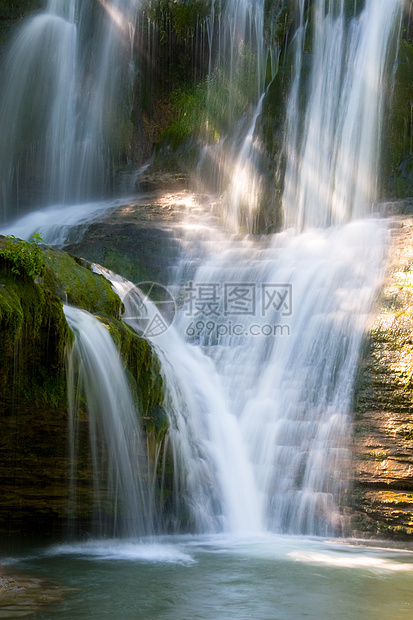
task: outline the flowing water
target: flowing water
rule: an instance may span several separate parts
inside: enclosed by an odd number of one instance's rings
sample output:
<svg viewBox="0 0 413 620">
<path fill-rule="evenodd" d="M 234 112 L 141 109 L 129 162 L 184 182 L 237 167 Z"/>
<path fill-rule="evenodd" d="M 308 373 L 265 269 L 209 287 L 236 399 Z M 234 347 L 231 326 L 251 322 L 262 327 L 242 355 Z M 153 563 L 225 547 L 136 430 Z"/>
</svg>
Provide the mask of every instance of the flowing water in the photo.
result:
<svg viewBox="0 0 413 620">
<path fill-rule="evenodd" d="M 374 294 L 380 282 L 387 231 L 381 221 L 359 221 L 336 230 L 277 235 L 266 248 L 251 241 L 229 242 L 223 238 L 221 252 L 214 251 L 195 272 L 193 281 L 186 282 L 181 292 L 184 302 L 171 328 L 151 338 L 161 360 L 169 394 L 170 439 L 172 443 L 177 476 L 175 487 L 181 502 L 186 502 L 197 531 L 223 531 L 238 533 L 272 531 L 298 534 L 329 535 L 344 531 L 335 501 L 347 484 L 350 459 L 348 440 L 351 434 L 350 405 L 359 351 Z M 125 302 L 127 320 L 134 328 L 142 295 L 131 284 L 103 270 Z M 373 236 L 376 241 L 373 252 L 367 241 Z"/>
<path fill-rule="evenodd" d="M 190 505 L 198 531 L 205 531 L 204 518 L 206 510 L 225 531 L 271 531 L 325 536 L 346 531 L 337 504 L 348 483 L 351 398 L 358 357 L 371 306 L 382 276 L 387 234 L 381 221 L 361 219 L 371 214 L 376 184 L 385 70 L 392 66 L 385 43 L 397 29 L 402 3 L 397 0 L 378 4 L 368 1 L 359 17 L 346 21 L 343 3 L 330 13 L 324 0 L 317 0 L 314 7 L 313 42 L 313 72 L 307 77 L 309 96 L 302 121 L 298 104 L 304 44 L 312 24 L 304 21 L 304 2 L 301 6 L 301 25 L 296 35 L 296 77 L 292 83 L 287 120 L 287 155 L 284 207 L 290 230 L 263 241 L 232 239 L 216 231 L 200 260 L 200 241 L 197 237 L 177 272 L 185 274 L 178 297 L 184 300 L 173 329 L 157 342 L 168 362 L 168 385 L 179 386 L 174 411 L 188 410 L 183 417 L 176 413 L 179 436 L 185 438 L 185 451 L 180 451 L 183 471 L 190 471 L 197 490 Z M 233 220 L 237 203 L 238 183 L 230 209 Z M 251 142 L 256 118 L 245 138 Z M 251 165 L 250 149 L 242 149 L 238 162 L 248 153 Z M 239 171 L 239 163 L 234 170 L 234 185 Z M 337 195 L 345 206 L 345 212 L 336 201 Z M 292 184 L 298 195 L 291 197 Z M 333 222 L 341 227 L 325 228 Z M 342 188 L 349 190 L 343 199 Z"/>
<path fill-rule="evenodd" d="M 204 146 L 197 169 L 196 184 L 204 191 L 221 193 L 224 206 L 223 218 L 228 229 L 238 233 L 242 228 L 253 232 L 254 216 L 258 213 L 261 193 L 261 175 L 259 171 L 259 161 L 260 149 L 254 135 L 258 118 L 261 113 L 264 94 L 267 66 L 268 61 L 272 78 L 277 71 L 279 50 L 276 44 L 269 46 L 263 35 L 264 21 L 264 0 L 230 0 L 225 3 L 217 2 L 217 15 L 214 2 L 207 25 L 209 48 L 208 91 L 207 100 L 207 125 L 206 130 L 216 134 Z M 217 131 L 216 126 L 222 126 L 222 135 Z M 278 13 L 274 18 L 275 25 L 278 18 Z"/>
<path fill-rule="evenodd" d="M 331 6 L 324 0 L 316 0 L 312 11 L 314 22 L 304 18 L 305 2 L 299 2 L 299 25 L 292 44 L 295 48 L 294 72 L 287 108 L 285 148 L 286 161 L 284 203 L 287 231 L 264 239 L 235 238 L 214 226 L 206 243 L 195 235 L 183 235 L 186 252 L 176 270 L 175 292 L 182 303 L 173 327 L 153 341 L 162 360 L 167 389 L 175 477 L 175 504 L 171 519 L 178 524 L 181 504 L 185 505 L 191 526 L 196 532 L 274 532 L 328 536 L 346 531 L 337 505 L 348 482 L 351 395 L 358 356 L 370 308 L 382 274 L 387 238 L 385 227 L 378 219 L 361 219 L 371 214 L 376 185 L 385 75 L 391 75 L 391 35 L 397 32 L 402 0 L 366 1 L 363 11 L 347 20 L 343 1 Z M 237 68 L 248 44 L 253 53 L 256 110 L 246 128 L 239 156 L 226 162 L 234 168 L 222 219 L 237 231 L 245 204 L 254 209 L 256 161 L 255 128 L 262 104 L 264 44 L 258 34 L 262 29 L 264 4 L 233 1 L 221 17 L 218 65 L 229 77 L 230 91 L 235 93 Z M 83 55 L 72 61 L 68 70 L 65 63 L 83 39 L 79 31 L 86 17 L 78 3 L 49 2 L 46 12 L 31 19 L 20 33 L 20 45 L 31 45 L 40 54 L 39 63 L 46 73 L 43 44 L 37 44 L 38 24 L 58 24 L 60 45 L 65 39 L 59 29 L 72 33 L 66 48 L 54 55 L 71 75 L 84 66 Z M 122 28 L 132 16 L 132 3 L 121 1 L 103 5 L 110 20 L 95 37 L 105 67 L 94 74 L 99 99 L 113 99 L 116 81 L 112 77 L 117 28 Z M 48 104 L 59 110 L 59 119 L 50 111 L 50 134 L 72 160 L 79 161 L 79 153 L 55 137 L 59 133 L 76 142 L 77 125 L 58 98 L 70 106 L 71 94 L 56 85 L 56 98 L 47 95 Z M 87 96 L 85 104 L 92 122 L 94 151 L 100 152 L 102 108 Z M 57 230 L 49 223 L 59 210 L 48 209 L 43 216 L 49 220 L 48 241 L 62 240 L 62 222 Z M 310 74 L 303 72 L 306 41 L 312 38 L 313 61 Z M 108 452 L 115 472 L 119 470 L 119 448 L 107 437 Z M 74 185 L 69 166 L 65 166 L 65 182 Z M 26 100 L 24 91 L 16 93 L 18 102 Z M 32 213 L 20 225 L 32 225 Z M 67 211 L 68 224 L 73 223 L 71 209 Z M 113 284 L 124 297 L 120 281 Z M 308 94 L 305 106 L 302 101 L 303 88 Z M 148 533 L 141 523 L 136 532 Z M 74 81 L 65 78 L 65 90 Z M 111 207 L 97 204 L 96 211 Z M 27 87 L 27 78 L 17 83 Z"/>
<path fill-rule="evenodd" d="M 36 617 L 127 618 L 249 618 L 286 620 L 300 618 L 409 618 L 412 612 L 412 555 L 405 553 L 334 544 L 300 536 L 330 537 L 347 531 L 339 507 L 341 492 L 348 486 L 352 391 L 360 347 L 384 267 L 388 234 L 385 223 L 371 216 L 376 195 L 384 91 L 392 68 L 392 38 L 399 26 L 403 0 L 369 0 L 352 19 L 344 18 L 348 2 L 315 0 L 308 20 L 306 1 L 298 0 L 299 24 L 294 36 L 294 58 L 285 129 L 284 232 L 263 238 L 235 237 L 215 222 L 208 230 L 206 213 L 202 232 L 191 224 L 179 230 L 185 250 L 172 287 L 179 305 L 173 326 L 150 337 L 162 363 L 170 428 L 168 440 L 174 463 L 173 504 L 169 515 L 156 515 L 166 531 L 182 533 L 181 523 L 197 536 L 145 538 L 152 530 L 153 489 L 144 480 L 151 477 L 124 374 L 106 328 L 84 312 L 66 308 L 66 316 L 77 338 L 69 362 L 69 379 L 80 381 L 88 403 L 92 460 L 94 464 L 98 522 L 104 495 L 113 503 L 115 519 L 99 533 L 125 537 L 23 552 L 8 559 L 9 566 L 37 572 L 80 590 Z M 18 120 L 6 128 L 4 139 L 10 159 L 0 161 L 2 197 L 23 205 L 20 178 L 30 178 L 27 161 L 45 161 L 45 170 L 35 176 L 45 203 L 87 200 L 108 171 L 104 123 L 120 79 L 111 62 L 115 56 L 129 56 L 115 34 L 132 24 L 137 2 L 101 2 L 108 19 L 99 26 L 90 55 L 82 53 L 89 3 L 50 1 L 46 11 L 28 21 L 17 36 L 8 66 L 9 86 L 0 114 Z M 239 231 L 257 202 L 257 124 L 264 90 L 262 24 L 264 2 L 230 1 L 217 49 L 223 57 L 221 69 L 230 76 L 230 103 L 235 107 L 237 62 L 233 42 L 245 37 L 254 53 L 255 89 L 251 108 L 229 140 L 205 149 L 199 171 L 209 157 L 223 164 L 215 166 L 215 187 L 228 190 L 221 217 L 231 230 Z M 142 307 L 152 321 L 158 309 L 123 279 L 107 273 L 124 300 L 129 323 L 139 331 Z M 22 143 L 34 65 L 46 86 L 33 106 L 41 116 L 31 121 L 28 144 Z M 97 80 L 88 97 L 88 63 L 96 53 L 103 62 L 92 71 Z M 213 1 L 209 29 L 212 59 L 215 7 Z M 74 414 L 72 457 L 76 461 L 76 423 Z M 308 71 L 307 49 L 311 38 L 312 62 Z M 31 60 L 23 72 L 23 50 Z"/>
<path fill-rule="evenodd" d="M 83 201 L 106 195 L 111 183 L 111 165 L 110 140 L 113 130 L 113 119 L 118 118 L 128 104 L 127 93 L 133 73 L 132 56 L 133 29 L 139 4 L 133 0 L 115 0 L 110 3 L 100 2 L 104 9 L 98 12 L 93 3 L 76 0 L 49 0 L 45 11 L 27 20 L 18 31 L 4 61 L 3 73 L 5 77 L 1 92 L 0 107 L 0 124 L 2 128 L 2 147 L 0 153 L 0 205 L 2 222 L 37 205 L 64 204 Z"/>
<path fill-rule="evenodd" d="M 28 571 L 71 588 L 62 602 L 50 605 L 33 616 L 36 620 L 61 620 L 71 618 L 86 620 L 119 618 L 123 620 L 300 620 L 305 618 L 311 620 L 410 620 L 413 608 L 413 566 L 411 553 L 379 548 L 369 548 L 283 536 L 244 540 L 219 537 L 183 538 L 163 538 L 152 541 L 98 541 L 22 550 L 20 554 L 2 555 L 8 569 Z"/>
<path fill-rule="evenodd" d="M 121 359 L 108 330 L 99 320 L 83 310 L 65 305 L 64 311 L 69 325 L 75 336 L 75 342 L 68 354 L 67 368 L 68 382 L 70 438 L 70 450 L 72 467 L 70 500 L 73 504 L 71 512 L 76 513 L 78 439 L 79 435 L 79 412 L 83 395 L 86 402 L 94 486 L 96 535 L 117 535 L 130 536 L 152 532 L 148 490 L 149 469 L 138 421 L 139 414 L 126 378 Z M 108 523 L 104 521 L 105 510 L 113 516 Z"/>
<path fill-rule="evenodd" d="M 352 20 L 349 27 L 345 18 L 344 1 L 339 9 L 328 11 L 328 3 L 323 0 L 316 0 L 314 10 L 313 54 L 310 77 L 305 78 L 304 61 L 308 24 L 304 20 L 305 1 L 300 1 L 301 23 L 296 35 L 295 73 L 287 107 L 286 138 L 287 163 L 285 176 L 284 205 L 286 225 L 301 228 L 312 226 L 325 227 L 368 215 L 377 191 L 382 113 L 385 94 L 391 84 L 385 82 L 386 71 L 390 75 L 387 56 L 394 32 L 398 27 L 403 3 L 396 0 L 384 2 L 368 0 L 359 18 Z M 299 106 L 303 88 L 309 88 L 309 96 L 304 110 Z"/>
</svg>

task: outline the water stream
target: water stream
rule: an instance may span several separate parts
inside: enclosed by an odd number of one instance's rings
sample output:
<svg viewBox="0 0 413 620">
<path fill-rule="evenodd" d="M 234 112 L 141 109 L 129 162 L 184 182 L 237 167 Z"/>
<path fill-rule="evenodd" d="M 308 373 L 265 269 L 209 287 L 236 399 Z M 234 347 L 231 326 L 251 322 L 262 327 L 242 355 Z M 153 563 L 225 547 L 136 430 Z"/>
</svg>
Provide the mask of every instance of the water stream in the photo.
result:
<svg viewBox="0 0 413 620">
<path fill-rule="evenodd" d="M 0 123 L 2 127 L 2 147 L 0 153 L 0 209 L 2 222 L 41 205 L 80 203 L 98 197 L 106 196 L 111 185 L 111 160 L 110 144 L 113 131 L 113 119 L 121 116 L 121 112 L 128 103 L 127 93 L 133 73 L 131 40 L 139 4 L 133 0 L 116 0 L 110 3 L 100 2 L 106 11 L 97 11 L 94 3 L 75 0 L 50 0 L 44 11 L 25 21 L 17 32 L 4 61 L 3 73 L 5 77 L 0 99 Z"/>
<path fill-rule="evenodd" d="M 116 350 L 106 327 L 83 311 L 67 307 L 64 312 L 76 338 L 68 363 L 69 388 L 77 384 L 87 403 L 99 535 L 109 539 L 22 552 L 8 563 L 50 575 L 57 569 L 67 585 L 94 588 L 81 599 L 75 594 L 46 617 L 73 617 L 170 618 L 272 618 L 406 618 L 411 616 L 412 555 L 328 544 L 313 537 L 331 537 L 347 533 L 339 499 L 349 483 L 352 391 L 360 350 L 373 300 L 383 276 L 388 239 L 387 223 L 374 217 L 385 85 L 389 84 L 394 56 L 393 35 L 398 32 L 403 0 L 370 0 L 349 20 L 345 1 L 315 0 L 308 14 L 305 0 L 297 2 L 299 23 L 293 39 L 294 59 L 286 113 L 284 155 L 284 232 L 263 237 L 236 234 L 259 207 L 258 121 L 265 92 L 265 50 L 262 35 L 264 2 L 231 1 L 216 25 L 215 1 L 207 27 L 212 61 L 213 37 L 219 32 L 218 67 L 230 78 L 228 117 L 234 105 L 239 42 L 246 39 L 253 52 L 255 87 L 249 112 L 235 130 L 212 147 L 206 144 L 198 172 L 211 158 L 217 187 L 222 193 L 220 220 L 209 225 L 208 210 L 179 227 L 184 250 L 170 288 L 178 302 L 174 323 L 160 334 L 148 335 L 161 360 L 173 467 L 173 497 L 168 515 L 157 514 L 156 491 L 147 481 L 153 478 L 140 434 L 136 409 Z M 34 174 L 34 192 L 42 201 L 48 243 L 62 243 L 73 223 L 79 224 L 77 209 L 82 200 L 91 201 L 107 176 L 109 156 L 104 123 L 115 116 L 117 91 L 131 72 L 130 38 L 139 3 L 126 0 L 100 3 L 107 14 L 89 43 L 86 35 L 91 3 L 49 1 L 45 11 L 29 20 L 18 33 L 7 61 L 7 85 L 0 109 L 4 132 L 0 157 L 0 180 L 3 206 L 14 205 L 13 216 L 28 205 L 21 189 L 29 186 L 35 160 L 44 168 Z M 125 279 L 96 267 L 109 278 L 125 304 L 125 320 L 138 332 L 143 309 L 152 320 L 158 309 Z M 76 478 L 77 403 L 71 399 L 72 479 Z M 8 226 L 6 232 L 32 232 L 36 211 Z M 103 503 L 110 502 L 114 516 L 110 524 L 100 523 Z M 32 116 L 27 109 L 35 74 L 38 81 Z M 94 202 L 96 214 L 116 205 Z M 147 538 L 159 531 L 180 536 Z M 310 69 L 307 59 L 309 40 L 313 51 Z M 76 487 L 73 483 L 69 499 L 75 503 Z M 62 212 L 54 203 L 73 205 Z M 88 66 L 98 56 L 98 66 Z"/>
<path fill-rule="evenodd" d="M 75 336 L 75 342 L 68 354 L 67 366 L 68 382 L 71 470 L 70 500 L 73 504 L 71 513 L 76 514 L 77 472 L 77 460 L 80 417 L 79 412 L 83 397 L 86 403 L 93 476 L 95 507 L 95 536 L 135 536 L 149 534 L 153 531 L 149 489 L 150 471 L 138 421 L 139 415 L 119 354 L 107 328 L 86 311 L 65 305 L 64 311 L 69 325 Z M 108 520 L 108 513 L 113 516 Z"/>
<path fill-rule="evenodd" d="M 264 44 L 261 37 L 264 3 L 232 2 L 219 19 L 218 67 L 226 74 L 234 96 L 245 44 L 253 53 L 250 68 L 257 79 L 251 101 L 256 106 L 240 143 L 239 135 L 226 150 L 226 169 L 232 168 L 232 179 L 222 203 L 224 230 L 216 226 L 210 231 L 207 244 L 192 228 L 182 234 L 184 251 L 173 284 L 176 297 L 182 300 L 174 325 L 165 334 L 152 339 L 163 362 L 171 429 L 169 436 L 174 462 L 174 507 L 169 518 L 177 529 L 183 504 L 195 532 L 266 532 L 329 535 L 345 532 L 339 509 L 340 494 L 348 482 L 351 396 L 358 355 L 370 308 L 382 274 L 387 236 L 383 223 L 371 217 L 376 189 L 385 76 L 391 74 L 391 35 L 397 31 L 402 5 L 401 0 L 367 1 L 361 13 L 348 20 L 343 1 L 333 8 L 324 0 L 316 0 L 312 9 L 313 22 L 305 17 L 305 2 L 299 2 L 299 24 L 294 38 L 295 58 L 286 118 L 284 211 L 287 230 L 265 238 L 231 237 L 257 208 L 258 150 L 256 127 L 263 99 Z M 3 101 L 3 114 L 10 114 L 12 94 L 18 102 L 26 101 L 30 74 L 15 78 L 26 45 L 46 77 L 50 72 L 46 56 L 55 48 L 56 80 L 53 92 L 45 93 L 47 124 L 33 123 L 45 135 L 44 152 L 52 154 L 53 166 L 40 157 L 65 202 L 65 184 L 87 190 L 81 180 L 85 171 L 87 181 L 98 177 L 83 167 L 84 156 L 94 167 L 103 152 L 103 100 L 110 105 L 125 68 L 117 32 L 134 22 L 135 3 L 121 1 L 104 5 L 109 22 L 98 22 L 94 43 L 102 61 L 89 97 L 81 95 L 85 76 L 84 34 L 89 10 L 75 2 L 49 2 L 45 12 L 30 19 L 20 32 L 10 55 L 14 64 L 9 79 L 16 79 Z M 96 203 L 69 208 L 50 207 L 42 212 L 47 242 L 61 243 L 68 231 L 73 237 L 83 220 L 115 207 L 113 203 Z M 129 479 L 133 487 L 131 514 L 140 512 L 133 497 L 143 496 L 152 505 L 149 491 L 139 489 L 141 474 L 122 471 L 118 434 L 108 430 L 105 441 L 113 477 L 126 499 Z M 93 412 L 105 404 L 96 402 L 92 377 L 97 373 L 83 366 L 90 377 L 85 381 Z M 26 231 L 40 215 L 34 211 L 6 230 Z M 312 38 L 313 59 L 310 72 L 304 72 L 305 45 Z M 75 322 L 80 344 L 87 337 L 83 313 Z M 111 274 L 114 285 L 123 298 L 131 285 Z M 12 153 L 20 141 L 16 133 L 5 134 Z M 13 132 L 18 131 L 21 108 L 17 104 Z M 75 184 L 71 164 L 82 167 Z M 141 522 L 134 533 L 147 533 L 150 529 Z M 133 456 L 125 456 L 126 467 L 132 470 Z M 90 431 L 94 438 L 99 424 L 94 420 Z M 42 190 L 46 205 L 54 195 Z M 84 139 L 95 155 L 86 155 Z M 304 106 L 302 99 L 303 88 L 309 93 Z M 124 389 L 121 383 L 113 388 L 120 394 Z M 64 155 L 60 173 L 55 166 Z M 92 452 L 96 454 L 96 440 L 92 440 Z M 216 19 L 213 6 L 210 20 Z"/>
</svg>

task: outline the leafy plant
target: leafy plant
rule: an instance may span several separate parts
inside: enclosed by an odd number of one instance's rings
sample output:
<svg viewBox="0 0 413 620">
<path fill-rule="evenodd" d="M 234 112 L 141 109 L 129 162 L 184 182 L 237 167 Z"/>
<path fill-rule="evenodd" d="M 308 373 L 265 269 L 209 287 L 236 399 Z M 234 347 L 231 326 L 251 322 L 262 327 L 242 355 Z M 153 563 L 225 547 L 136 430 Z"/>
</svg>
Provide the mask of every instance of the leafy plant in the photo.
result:
<svg viewBox="0 0 413 620">
<path fill-rule="evenodd" d="M 27 278 L 33 279 L 37 276 L 41 276 L 43 272 L 45 263 L 43 254 L 39 244 L 43 242 L 40 233 L 36 232 L 30 237 L 29 241 L 16 239 L 14 235 L 8 235 L 4 246 L 0 251 L 0 256 L 6 261 L 11 264 L 11 272 L 15 275 Z"/>
</svg>

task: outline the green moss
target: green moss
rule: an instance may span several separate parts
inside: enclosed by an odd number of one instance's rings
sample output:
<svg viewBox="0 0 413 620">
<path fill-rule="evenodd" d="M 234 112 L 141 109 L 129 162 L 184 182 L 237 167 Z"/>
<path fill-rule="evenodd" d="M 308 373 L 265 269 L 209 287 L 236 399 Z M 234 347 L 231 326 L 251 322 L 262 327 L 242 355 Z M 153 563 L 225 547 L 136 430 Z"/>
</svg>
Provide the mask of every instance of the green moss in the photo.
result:
<svg viewBox="0 0 413 620">
<path fill-rule="evenodd" d="M 113 291 L 108 281 L 102 276 L 93 272 L 89 264 L 64 252 L 46 248 L 44 251 L 45 255 L 45 263 L 44 284 L 61 299 L 70 304 L 94 313 L 99 312 L 119 317 L 122 306 L 120 299 Z"/>
<path fill-rule="evenodd" d="M 54 527 L 59 535 L 70 517 L 78 530 L 89 531 L 93 518 L 93 484 L 86 409 L 82 400 L 78 423 L 79 428 L 77 460 L 79 483 L 75 513 L 71 513 L 71 505 L 67 498 L 69 481 L 67 388 L 64 355 L 74 339 L 64 316 L 62 301 L 57 295 L 99 314 L 100 320 L 106 324 L 121 353 L 149 444 L 156 446 L 153 453 L 157 455 L 168 430 L 167 416 L 163 406 L 163 386 L 159 363 L 151 345 L 118 319 L 121 303 L 104 278 L 94 273 L 80 260 L 45 247 L 46 268 L 43 277 L 38 282 L 10 273 L 7 262 L 0 260 L 0 421 L 0 483 L 2 491 L 0 510 L 0 530 L 10 532 L 51 532 Z M 106 497 L 101 500 L 106 507 Z"/>
<path fill-rule="evenodd" d="M 160 30 L 162 39 L 167 38 L 172 31 L 179 41 L 183 40 L 194 35 L 199 23 L 206 19 L 210 13 L 211 7 L 211 1 L 209 0 L 178 0 L 149 0 L 147 7 L 147 13 L 151 20 L 157 23 Z"/>
<path fill-rule="evenodd" d="M 8 357 L 12 354 L 15 342 L 19 336 L 23 326 L 24 320 L 24 314 L 21 306 L 20 299 L 16 291 L 6 287 L 3 277 L 0 286 L 0 323 L 1 327 L 0 338 L 0 346 L 3 356 Z"/>
<path fill-rule="evenodd" d="M 206 121 L 206 99 L 207 93 L 206 84 L 199 84 L 195 86 L 190 86 L 186 89 L 180 88 L 175 90 L 171 95 L 173 123 L 164 130 L 160 138 L 160 145 L 169 144 L 174 151 L 184 142 L 192 136 L 200 133 L 202 126 Z"/>
<path fill-rule="evenodd" d="M 112 247 L 104 252 L 102 263 L 109 269 L 118 274 L 120 274 L 127 279 L 134 282 L 143 281 L 148 279 L 139 267 L 139 265 L 135 263 L 127 256 L 114 247 Z"/>
<path fill-rule="evenodd" d="M 111 336 L 120 352 L 125 365 L 141 417 L 142 425 L 147 434 L 154 434 L 157 441 L 161 442 L 168 428 L 167 416 L 164 408 L 164 396 L 163 381 L 159 361 L 150 343 L 141 337 L 126 324 L 113 318 L 99 317 L 109 329 Z"/>
<path fill-rule="evenodd" d="M 228 68 L 223 65 L 217 67 L 202 81 L 195 84 L 183 84 L 172 92 L 170 99 L 172 106 L 172 122 L 163 132 L 160 137 L 160 146 L 170 145 L 173 151 L 191 138 L 202 138 L 203 143 L 213 143 L 218 141 L 221 135 L 225 134 L 232 130 L 234 120 L 240 118 L 258 98 L 257 86 L 258 82 L 256 53 L 248 44 L 244 44 L 243 49 L 239 53 L 239 58 L 230 76 Z"/>
<path fill-rule="evenodd" d="M 282 50 L 287 42 L 289 35 L 294 23 L 297 19 L 298 4 L 290 2 L 290 0 L 265 0 L 264 7 L 264 35 L 268 44 Z"/>
<path fill-rule="evenodd" d="M 0 369 L 0 388 L 4 398 L 3 405 L 26 401 L 35 407 L 44 404 L 62 405 L 65 400 L 65 381 L 62 376 L 63 362 L 65 347 L 71 342 L 72 336 L 65 319 L 61 302 L 50 291 L 31 281 L 19 280 L 0 270 L 0 349 L 2 353 L 2 363 Z"/>
</svg>

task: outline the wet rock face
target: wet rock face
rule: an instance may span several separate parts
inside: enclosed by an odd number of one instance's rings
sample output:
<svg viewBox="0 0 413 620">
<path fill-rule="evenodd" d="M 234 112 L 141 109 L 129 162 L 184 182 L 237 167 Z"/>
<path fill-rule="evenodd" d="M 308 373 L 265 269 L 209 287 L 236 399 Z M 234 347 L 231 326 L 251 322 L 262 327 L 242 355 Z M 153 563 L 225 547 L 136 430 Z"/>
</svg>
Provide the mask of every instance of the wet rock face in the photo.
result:
<svg viewBox="0 0 413 620">
<path fill-rule="evenodd" d="M 354 516 L 353 525 L 356 535 L 370 534 L 413 538 L 413 218 L 409 216 L 396 216 L 392 222 L 393 226 L 387 271 L 370 332 L 370 336 L 361 359 L 355 394 L 354 477 L 354 483 L 351 502 Z"/>
<path fill-rule="evenodd" d="M 100 264 L 137 284 L 144 281 L 153 281 L 167 284 L 170 277 L 170 269 L 175 264 L 180 252 L 180 245 L 173 232 L 172 225 L 177 223 L 181 216 L 178 202 L 186 192 L 175 194 L 165 192 L 146 196 L 137 204 L 126 204 L 101 221 L 91 224 L 84 234 L 80 242 L 68 245 L 64 248 L 69 252 Z"/>
<path fill-rule="evenodd" d="M 119 320 L 121 301 L 111 288 L 109 282 L 76 259 L 63 252 L 46 247 L 42 250 L 45 260 L 45 271 L 38 281 L 13 274 L 10 261 L 0 257 L 0 533 L 58 536 L 70 525 L 79 532 L 90 531 L 93 525 L 93 476 L 85 404 L 79 414 L 78 470 L 79 489 L 75 511 L 68 501 L 70 470 L 65 355 L 66 347 L 71 347 L 72 337 L 63 310 L 62 299 L 101 317 L 117 345 L 125 362 L 145 430 L 155 443 L 167 430 L 162 408 L 163 392 L 158 361 L 150 345 Z M 0 235 L 0 250 L 8 244 Z"/>
</svg>

